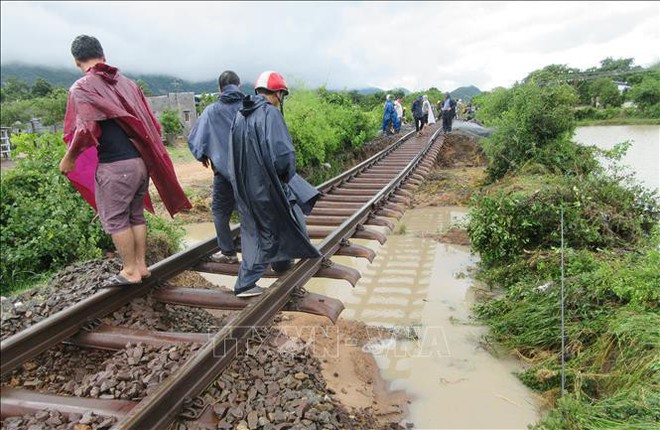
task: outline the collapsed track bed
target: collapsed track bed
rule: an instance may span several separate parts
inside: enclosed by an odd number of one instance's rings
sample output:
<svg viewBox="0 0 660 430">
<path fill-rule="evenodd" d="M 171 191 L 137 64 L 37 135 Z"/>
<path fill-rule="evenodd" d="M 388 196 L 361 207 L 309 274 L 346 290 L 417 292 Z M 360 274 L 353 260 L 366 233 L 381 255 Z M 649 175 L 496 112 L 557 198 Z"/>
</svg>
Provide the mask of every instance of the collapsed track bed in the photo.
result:
<svg viewBox="0 0 660 430">
<path fill-rule="evenodd" d="M 27 309 L 24 302 L 9 308 L 3 302 L 2 379 L 2 406 L 3 428 L 149 429 L 182 428 L 361 428 L 375 425 L 368 416 L 349 415 L 324 393 L 318 369 L 304 367 L 307 350 L 287 347 L 286 338 L 267 328 L 281 309 L 323 315 L 335 322 L 344 307 L 338 300 L 305 291 L 304 285 L 312 276 L 343 279 L 355 285 L 361 274 L 355 270 L 332 262 L 332 255 L 344 255 L 373 260 L 375 253 L 371 248 L 350 243 L 350 237 L 385 242 L 386 234 L 411 203 L 413 192 L 430 170 L 442 144 L 438 131 L 425 140 L 411 132 L 369 159 L 318 187 L 322 194 L 306 222 L 311 237 L 324 258 L 298 261 L 294 267 L 280 276 L 269 269 L 264 276 L 277 278 L 262 296 L 239 300 L 230 291 L 208 288 L 173 286 L 171 279 L 184 271 L 191 271 L 236 275 L 239 266 L 209 262 L 207 257 L 218 250 L 215 237 L 150 266 L 151 276 L 137 287 L 99 289 L 105 274 L 116 270 L 116 262 L 107 263 L 103 270 L 65 273 L 66 280 L 81 287 L 57 290 L 36 311 Z M 205 309 L 223 310 L 222 318 L 212 317 Z M 238 237 L 238 227 L 231 232 Z"/>
</svg>

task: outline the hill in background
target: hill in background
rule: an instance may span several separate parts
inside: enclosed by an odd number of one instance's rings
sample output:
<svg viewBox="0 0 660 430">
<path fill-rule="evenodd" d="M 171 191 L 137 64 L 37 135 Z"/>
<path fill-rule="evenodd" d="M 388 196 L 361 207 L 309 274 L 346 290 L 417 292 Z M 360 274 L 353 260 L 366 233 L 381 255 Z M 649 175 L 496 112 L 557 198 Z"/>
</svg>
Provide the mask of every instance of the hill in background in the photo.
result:
<svg viewBox="0 0 660 430">
<path fill-rule="evenodd" d="M 68 88 L 82 75 L 76 68 L 53 68 L 20 64 L 2 64 L 0 68 L 0 75 L 3 82 L 8 78 L 12 76 L 25 81 L 31 86 L 39 78 L 46 80 L 54 86 Z M 191 82 L 169 75 L 158 75 L 125 73 L 126 76 L 134 80 L 141 80 L 145 82 L 153 95 L 161 95 L 174 92 L 214 93 L 218 91 L 216 79 L 198 82 Z M 450 93 L 454 99 L 470 99 L 481 92 L 477 87 L 472 86 L 458 88 Z M 360 94 L 367 95 L 386 91 L 380 88 L 370 87 L 355 89 Z M 253 94 L 252 83 L 241 85 L 241 90 L 246 94 Z M 389 91 L 402 90 L 407 96 L 411 92 L 404 88 L 396 88 Z"/>
<path fill-rule="evenodd" d="M 0 66 L 0 73 L 3 82 L 8 78 L 12 76 L 16 77 L 27 82 L 31 85 L 39 78 L 46 80 L 54 86 L 68 88 L 78 79 L 82 76 L 79 70 L 72 67 L 71 69 L 63 68 L 54 68 L 17 64 L 3 65 Z M 178 91 L 183 92 L 193 91 L 197 94 L 205 92 L 212 93 L 218 91 L 216 80 L 211 80 L 199 82 L 191 82 L 168 75 L 145 75 L 141 74 L 125 73 L 126 76 L 134 80 L 140 79 L 146 83 L 151 91 L 155 95 L 160 95 Z"/>
<path fill-rule="evenodd" d="M 483 92 L 475 86 L 471 85 L 466 87 L 460 87 L 450 92 L 451 97 L 454 99 L 470 100 L 474 97 L 479 95 Z"/>
</svg>

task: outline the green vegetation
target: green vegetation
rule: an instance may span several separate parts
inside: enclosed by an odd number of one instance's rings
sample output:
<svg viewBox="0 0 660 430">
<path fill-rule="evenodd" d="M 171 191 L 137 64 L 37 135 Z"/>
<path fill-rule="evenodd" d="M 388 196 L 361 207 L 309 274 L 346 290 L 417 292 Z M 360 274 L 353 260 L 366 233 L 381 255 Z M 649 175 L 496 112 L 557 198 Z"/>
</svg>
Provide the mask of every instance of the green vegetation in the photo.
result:
<svg viewBox="0 0 660 430">
<path fill-rule="evenodd" d="M 134 82 L 138 85 L 142 91 L 145 97 L 153 96 L 153 93 L 147 83 L 141 79 L 138 79 Z"/>
<path fill-rule="evenodd" d="M 176 110 L 166 109 L 162 113 L 159 119 L 160 123 L 162 127 L 162 132 L 165 138 L 168 145 L 173 145 L 175 140 L 177 136 L 179 136 L 184 129 L 183 125 L 180 119 L 179 114 Z"/>
<path fill-rule="evenodd" d="M 534 164 L 541 164 L 552 173 L 574 174 L 578 175 L 589 174 L 596 166 L 593 155 L 590 151 L 571 142 L 577 121 L 617 124 L 624 123 L 642 123 L 660 124 L 660 71 L 657 66 L 646 69 L 632 66 L 632 59 L 616 60 L 606 59 L 601 62 L 601 67 L 582 72 L 559 65 L 552 65 L 533 72 L 521 82 L 515 84 L 511 89 L 497 88 L 476 98 L 475 102 L 479 107 L 477 118 L 488 126 L 495 127 L 496 131 L 484 143 L 484 149 L 491 162 L 487 171 L 491 182 Z M 625 80 L 632 84 L 631 90 L 619 94 L 613 79 Z M 627 100 L 633 102 L 635 107 L 623 107 L 622 103 Z"/>
<path fill-rule="evenodd" d="M 634 65 L 633 59 L 618 59 L 606 58 L 600 62 L 600 66 L 581 70 L 557 64 L 547 66 L 528 75 L 520 84 L 533 83 L 541 87 L 552 87 L 562 83 L 572 90 L 573 101 L 569 106 L 574 110 L 575 118 L 579 125 L 604 124 L 660 124 L 660 63 L 646 68 Z M 474 97 L 473 101 L 479 108 L 488 108 L 491 112 L 479 112 L 479 119 L 489 125 L 495 125 L 489 121 L 499 116 L 497 109 L 505 100 L 495 103 L 492 98 L 498 93 L 500 97 L 507 92 L 502 88 L 497 88 L 490 92 Z M 488 106 L 481 102 L 486 96 L 490 99 Z M 629 87 L 622 86 L 620 90 L 616 83 L 626 83 Z"/>
<path fill-rule="evenodd" d="M 217 95 L 214 95 L 210 93 L 203 93 L 200 97 L 200 101 L 196 107 L 197 116 L 201 115 L 205 108 L 217 100 Z"/>
<path fill-rule="evenodd" d="M 295 89 L 285 103 L 285 119 L 293 140 L 296 151 L 296 160 L 298 168 L 302 169 L 315 167 L 330 161 L 331 165 L 335 156 L 341 153 L 348 152 L 352 153 L 359 148 L 368 140 L 376 136 L 382 117 L 382 111 L 378 114 L 371 111 L 367 111 L 354 104 L 346 93 L 338 92 L 330 92 L 322 88 L 317 90 Z"/>
<path fill-rule="evenodd" d="M 185 143 L 181 144 L 178 143 L 173 145 L 167 146 L 167 151 L 171 159 L 174 163 L 181 162 L 189 162 L 196 161 L 194 157 L 188 147 Z"/>
<path fill-rule="evenodd" d="M 502 294 L 475 307 L 476 316 L 491 326 L 489 337 L 514 351 L 531 364 L 519 377 L 524 383 L 539 391 L 553 408 L 534 428 L 553 430 L 656 428 L 660 415 L 660 307 L 660 202 L 657 194 L 631 182 L 615 170 L 605 172 L 595 158 L 602 155 L 616 162 L 630 145 L 623 144 L 610 151 L 582 147 L 570 140 L 575 126 L 571 107 L 577 96 L 575 90 L 562 81 L 542 79 L 549 72 L 547 67 L 510 89 L 499 89 L 480 98 L 482 119 L 499 127 L 484 145 L 492 159 L 488 171 L 490 184 L 471 200 L 472 209 L 468 231 L 474 250 L 479 252 L 482 260 L 478 277 Z M 560 397 L 561 373 L 560 297 L 562 292 L 560 214 L 564 210 L 566 343 L 566 394 Z"/>
<path fill-rule="evenodd" d="M 2 91 L 2 100 L 0 112 L 0 126 L 11 127 L 17 122 L 25 123 L 34 118 L 39 118 L 43 125 L 49 126 L 62 124 L 66 110 L 67 92 L 64 88 L 52 88 L 46 81 L 38 80 L 31 89 L 25 82 L 9 79 Z"/>
<path fill-rule="evenodd" d="M 527 173 L 523 176 L 509 177 L 480 196 L 472 212 L 469 231 L 474 249 L 480 253 L 483 262 L 486 266 L 512 263 L 529 251 L 554 248 L 560 245 L 560 233 L 557 228 L 557 222 L 562 206 L 564 210 L 565 227 L 564 238 L 572 248 L 593 250 L 636 246 L 648 236 L 660 217 L 660 207 L 652 194 L 635 187 L 631 188 L 623 187 L 605 175 L 592 174 L 579 177 L 575 175 L 571 176 Z"/>
<path fill-rule="evenodd" d="M 103 232 L 93 210 L 58 170 L 59 162 L 66 150 L 60 133 L 28 134 L 13 135 L 12 141 L 16 146 L 16 153 L 23 153 L 26 158 L 19 158 L 16 167 L 2 173 L 0 181 L 0 245 L 3 254 L 0 264 L 0 277 L 1 293 L 5 294 L 43 280 L 44 275 L 75 261 L 101 257 L 104 251 L 113 248 L 110 237 Z M 149 235 L 165 238 L 171 251 L 178 249 L 182 233 L 177 226 L 168 221 L 148 216 Z"/>
</svg>

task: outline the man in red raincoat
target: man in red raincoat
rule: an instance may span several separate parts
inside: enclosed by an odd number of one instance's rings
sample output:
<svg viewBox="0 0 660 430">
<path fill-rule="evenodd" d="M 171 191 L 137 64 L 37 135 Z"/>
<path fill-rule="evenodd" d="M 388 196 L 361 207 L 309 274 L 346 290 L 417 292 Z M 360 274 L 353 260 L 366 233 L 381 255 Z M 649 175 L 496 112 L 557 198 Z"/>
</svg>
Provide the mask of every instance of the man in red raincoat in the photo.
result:
<svg viewBox="0 0 660 430">
<path fill-rule="evenodd" d="M 97 210 L 104 230 L 111 235 L 124 267 L 110 282 L 111 286 L 136 284 L 149 275 L 145 259 L 147 230 L 144 215 L 145 204 L 153 212 L 148 193 L 149 177 L 153 181 L 170 216 L 192 207 L 177 180 L 172 163 L 162 143 L 160 126 L 139 87 L 115 68 L 106 64 L 103 50 L 98 40 L 92 36 L 80 35 L 73 41 L 71 49 L 76 65 L 86 75 L 73 84 L 69 91 L 64 128 L 64 140 L 68 145 L 68 149 L 59 166 L 86 200 Z"/>
</svg>

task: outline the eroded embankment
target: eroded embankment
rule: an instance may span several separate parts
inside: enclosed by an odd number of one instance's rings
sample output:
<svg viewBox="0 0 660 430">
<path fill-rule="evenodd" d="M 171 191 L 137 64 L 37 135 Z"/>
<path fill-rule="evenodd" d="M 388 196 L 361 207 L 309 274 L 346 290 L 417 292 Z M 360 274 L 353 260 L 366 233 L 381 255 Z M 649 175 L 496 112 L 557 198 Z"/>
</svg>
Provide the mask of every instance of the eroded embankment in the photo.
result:
<svg viewBox="0 0 660 430">
<path fill-rule="evenodd" d="M 533 427 L 539 429 L 626 428 L 655 429 L 660 418 L 660 383 L 656 366 L 660 359 L 660 312 L 660 234 L 658 227 L 660 208 L 656 194 L 626 185 L 622 177 L 597 170 L 559 176 L 542 164 L 529 164 L 488 185 L 474 180 L 472 191 L 481 190 L 472 202 L 468 238 L 474 251 L 479 252 L 482 261 L 476 277 L 492 290 L 475 308 L 476 316 L 491 327 L 486 339 L 503 346 L 527 363 L 527 368 L 519 377 L 525 384 L 541 393 L 547 414 Z M 443 171 L 424 187 L 440 194 L 429 198 L 432 205 L 468 197 L 461 176 Z M 561 349 L 561 303 L 564 295 L 566 350 Z M 562 356 L 565 363 L 565 394 L 561 396 Z M 459 169 L 464 176 L 469 167 Z"/>
</svg>

